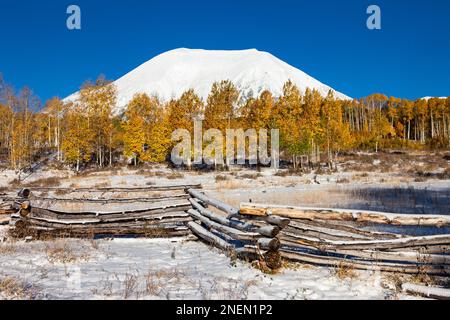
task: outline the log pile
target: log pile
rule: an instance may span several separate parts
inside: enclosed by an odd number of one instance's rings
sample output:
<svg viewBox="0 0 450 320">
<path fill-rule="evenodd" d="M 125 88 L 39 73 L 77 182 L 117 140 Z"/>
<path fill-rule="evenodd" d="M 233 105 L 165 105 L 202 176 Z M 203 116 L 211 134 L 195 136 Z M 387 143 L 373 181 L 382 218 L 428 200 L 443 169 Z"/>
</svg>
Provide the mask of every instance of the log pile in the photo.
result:
<svg viewBox="0 0 450 320">
<path fill-rule="evenodd" d="M 33 190 L 33 194 L 28 190 L 19 192 L 19 198 L 9 200 L 13 202 L 12 207 L 18 212 L 12 215 L 12 233 L 18 237 L 32 236 L 36 238 L 49 236 L 56 237 L 81 237 L 105 235 L 111 236 L 124 235 L 129 235 L 151 237 L 160 237 L 183 236 L 191 234 L 187 225 L 192 219 L 187 212 L 192 206 L 184 189 L 200 187 L 198 185 L 180 186 L 154 186 L 142 188 L 111 188 L 89 189 L 69 189 L 64 191 L 66 198 L 55 198 L 39 195 L 44 189 Z M 62 206 L 79 202 L 91 207 L 97 206 L 96 210 L 79 211 L 55 209 L 42 204 L 61 204 Z M 127 197 L 113 197 L 105 198 L 93 197 L 87 198 L 67 197 L 75 192 L 92 193 L 98 192 L 112 194 L 127 194 Z M 148 196 L 128 197 L 128 193 L 135 193 L 137 192 L 148 194 Z M 112 210 L 110 204 L 118 205 L 128 209 Z M 171 194 L 175 191 L 181 191 L 181 194 Z M 108 209 L 98 210 L 108 205 Z M 136 208 L 138 202 L 141 206 Z M 45 188 L 46 192 L 51 188 Z M 159 193 L 164 190 L 164 194 Z M 154 192 L 158 192 L 155 196 Z"/>
<path fill-rule="evenodd" d="M 434 287 L 421 285 L 410 283 L 405 283 L 403 284 L 402 285 L 402 290 L 406 293 L 421 296 L 427 298 L 435 299 L 440 300 L 450 300 L 450 289 L 448 289 L 440 287 Z"/>
<path fill-rule="evenodd" d="M 280 232 L 281 248 L 281 255 L 287 259 L 317 265 L 347 267 L 357 269 L 386 271 L 412 274 L 423 273 L 430 275 L 450 275 L 450 233 L 421 236 L 408 236 L 403 233 L 397 233 L 386 231 L 378 226 L 413 227 L 430 227 L 441 228 L 450 226 L 450 216 L 440 215 L 409 215 L 353 210 L 347 210 L 312 208 L 257 204 L 253 203 L 242 203 L 239 210 L 240 214 L 266 220 L 274 216 L 291 218 L 291 223 Z"/>
<path fill-rule="evenodd" d="M 0 199 L 0 225 L 5 225 L 9 224 L 10 220 L 10 216 L 16 212 L 17 212 L 17 210 L 12 208 L 11 205 L 7 204 L 9 203 L 1 200 L 3 199 Z"/>
<path fill-rule="evenodd" d="M 240 258 L 250 260 L 259 260 L 266 267 L 270 269 L 276 269 L 280 267 L 281 263 L 281 258 L 280 251 L 281 243 L 278 236 L 281 230 L 289 224 L 289 219 L 272 216 L 268 219 L 253 219 L 239 214 L 239 210 L 221 201 L 207 196 L 199 190 L 189 189 L 188 193 L 193 197 L 189 200 L 194 208 L 188 211 L 194 221 L 188 223 L 188 227 L 196 236 L 210 244 Z M 207 209 L 208 206 L 214 207 L 218 212 Z M 220 214 L 221 211 L 227 215 Z"/>
</svg>

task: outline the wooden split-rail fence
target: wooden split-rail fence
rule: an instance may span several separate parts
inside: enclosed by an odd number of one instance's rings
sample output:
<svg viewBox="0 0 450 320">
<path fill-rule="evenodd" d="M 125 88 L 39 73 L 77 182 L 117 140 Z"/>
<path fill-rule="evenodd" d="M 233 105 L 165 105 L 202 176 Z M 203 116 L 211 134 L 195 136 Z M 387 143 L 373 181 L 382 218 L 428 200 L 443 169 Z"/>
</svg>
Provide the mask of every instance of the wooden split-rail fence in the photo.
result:
<svg viewBox="0 0 450 320">
<path fill-rule="evenodd" d="M 281 256 L 290 260 L 317 265 L 332 266 L 413 274 L 423 274 L 445 276 L 450 276 L 450 216 L 444 215 L 424 215 L 396 214 L 356 210 L 327 209 L 246 203 L 242 203 L 240 207 L 240 214 L 258 217 L 266 219 L 272 215 L 289 218 L 292 222 L 280 233 L 281 249 Z M 408 235 L 413 229 L 434 233 L 420 236 Z"/>
<path fill-rule="evenodd" d="M 181 186 L 153 186 L 142 188 L 44 188 L 28 189 L 24 189 L 19 193 L 20 199 L 8 198 L 3 200 L 13 201 L 13 207 L 19 211 L 11 217 L 12 233 L 19 237 L 32 236 L 38 238 L 49 236 L 68 237 L 81 237 L 103 235 L 135 235 L 159 237 L 182 236 L 191 233 L 185 224 L 191 220 L 187 212 L 191 207 L 188 196 L 184 191 L 187 188 L 199 188 L 201 185 L 183 185 Z M 48 196 L 49 192 L 56 196 Z"/>
<path fill-rule="evenodd" d="M 33 236 L 39 237 L 48 235 L 85 237 L 92 235 L 133 235 L 153 237 L 162 237 L 194 235 L 207 243 L 219 248 L 228 254 L 243 259 L 263 261 L 267 267 L 273 269 L 280 266 L 282 258 L 303 263 L 326 266 L 416 274 L 448 276 L 450 272 L 450 234 L 442 230 L 450 230 L 450 215 L 420 215 L 398 214 L 353 210 L 326 209 L 242 203 L 239 209 L 211 197 L 202 191 L 200 185 L 183 185 L 179 186 L 154 186 L 139 188 L 65 188 L 37 188 L 32 190 L 24 189 L 19 193 L 19 197 L 3 198 L 14 203 L 13 207 L 5 210 L 14 211 L 11 222 L 12 232 L 20 237 Z M 428 228 L 441 230 L 439 234 L 419 236 L 408 235 L 408 231 L 402 232 L 402 228 Z M 63 209 L 55 209 L 58 203 L 63 203 Z M 86 208 L 98 208 L 95 210 L 80 210 Z M 69 204 L 75 209 L 67 211 Z M 394 232 L 389 227 L 393 227 L 398 230 Z M 44 202 L 53 206 L 45 207 Z M 56 196 L 48 196 L 53 192 Z"/>
<path fill-rule="evenodd" d="M 136 188 L 46 188 L 22 189 L 17 197 L 2 197 L 3 202 L 8 201 L 14 204 L 10 210 L 15 212 L 11 216 L 11 232 L 14 236 L 23 238 L 74 237 L 115 236 L 126 235 L 152 237 L 169 237 L 193 235 L 222 250 L 232 257 L 240 258 L 252 261 L 257 260 L 264 263 L 264 267 L 271 269 L 278 268 L 281 263 L 281 256 L 279 251 L 281 244 L 277 236 L 280 231 L 290 223 L 288 218 L 272 217 L 266 221 L 239 215 L 238 210 L 221 201 L 209 197 L 200 191 L 202 185 L 179 185 L 177 186 L 155 186 Z M 55 194 L 49 197 L 49 193 Z"/>
</svg>

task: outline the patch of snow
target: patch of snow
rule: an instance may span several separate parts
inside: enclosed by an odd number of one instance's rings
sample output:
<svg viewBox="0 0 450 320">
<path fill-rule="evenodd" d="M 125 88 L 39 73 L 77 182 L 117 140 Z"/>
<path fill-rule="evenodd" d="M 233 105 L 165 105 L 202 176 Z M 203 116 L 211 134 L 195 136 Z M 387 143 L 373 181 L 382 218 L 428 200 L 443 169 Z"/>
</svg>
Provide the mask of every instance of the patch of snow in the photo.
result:
<svg viewBox="0 0 450 320">
<path fill-rule="evenodd" d="M 443 96 L 441 97 L 437 97 L 425 96 L 427 97 L 423 97 L 418 100 L 425 100 L 427 101 L 434 98 L 441 99 L 446 99 L 448 98 Z"/>
<path fill-rule="evenodd" d="M 279 274 L 269 275 L 251 267 L 249 263 L 238 261 L 233 265 L 223 253 L 200 242 L 185 241 L 181 238 L 175 241 L 167 239 L 130 239 L 96 240 L 94 245 L 88 241 L 68 239 L 49 242 L 15 243 L 18 250 L 0 255 L 0 277 L 12 277 L 34 287 L 34 298 L 41 299 L 215 299 L 383 299 L 391 294 L 382 287 L 380 273 L 358 272 L 354 277 L 342 279 L 333 273 L 332 269 L 298 265 L 293 269 L 284 269 Z M 64 263 L 51 260 L 48 255 L 55 248 L 62 248 L 78 259 L 72 262 Z"/>
</svg>

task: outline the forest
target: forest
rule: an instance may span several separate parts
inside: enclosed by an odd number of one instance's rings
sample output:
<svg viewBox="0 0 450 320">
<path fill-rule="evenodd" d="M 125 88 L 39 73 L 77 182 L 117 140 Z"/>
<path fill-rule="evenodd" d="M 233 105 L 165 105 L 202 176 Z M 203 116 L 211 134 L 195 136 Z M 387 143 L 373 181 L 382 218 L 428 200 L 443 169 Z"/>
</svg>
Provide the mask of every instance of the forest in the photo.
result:
<svg viewBox="0 0 450 320">
<path fill-rule="evenodd" d="M 136 165 L 143 163 L 156 163 L 168 161 L 171 149 L 176 142 L 171 140 L 171 133 L 176 129 L 186 129 L 193 134 L 194 119 L 203 119 L 203 129 L 215 128 L 224 132 L 227 128 L 280 129 L 280 158 L 287 160 L 306 155 L 312 158 L 321 156 L 330 164 L 342 153 L 350 151 L 363 151 L 378 152 L 384 150 L 413 149 L 450 149 L 450 97 L 423 99 L 414 101 L 378 94 L 350 101 L 335 99 L 331 90 L 325 98 L 314 90 L 306 90 L 303 94 L 290 80 L 285 83 L 282 96 L 276 97 L 264 90 L 258 97 L 242 97 L 231 81 L 215 82 L 205 102 L 192 90 L 186 91 L 181 97 L 165 102 L 144 93 L 135 95 L 121 114 L 114 113 L 118 93 L 112 82 L 101 76 L 96 81 L 83 83 L 76 101 L 65 102 L 55 97 L 43 103 L 27 86 L 17 92 L 0 77 L 0 163 L 2 167 L 21 171 L 31 168 L 42 159 L 51 155 L 62 165 L 67 165 L 78 171 L 87 166 L 105 167 L 121 163 Z"/>
</svg>

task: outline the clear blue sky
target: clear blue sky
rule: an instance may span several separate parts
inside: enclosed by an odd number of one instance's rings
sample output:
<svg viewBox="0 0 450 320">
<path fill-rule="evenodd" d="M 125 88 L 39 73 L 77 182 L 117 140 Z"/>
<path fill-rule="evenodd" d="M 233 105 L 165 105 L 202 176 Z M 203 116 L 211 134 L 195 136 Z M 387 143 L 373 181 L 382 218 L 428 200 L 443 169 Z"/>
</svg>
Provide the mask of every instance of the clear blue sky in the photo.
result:
<svg viewBox="0 0 450 320">
<path fill-rule="evenodd" d="M 450 96 L 450 0 L 342 0 L 179 0 L 84 0 L 62 1 L 0 0 L 0 71 L 6 80 L 17 88 L 27 85 L 43 100 L 56 96 L 64 97 L 77 90 L 83 81 L 96 78 L 101 73 L 114 80 L 158 54 L 179 47 L 213 49 L 238 49 L 255 48 L 270 52 L 281 59 L 340 91 L 353 97 L 360 97 L 377 92 L 411 99 L 426 96 Z M 82 31 L 69 31 L 66 27 L 66 7 L 71 4 L 78 4 L 82 11 Z M 378 4 L 382 11 L 382 30 L 369 31 L 366 27 L 366 8 L 371 4 Z"/>
</svg>

